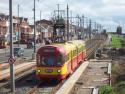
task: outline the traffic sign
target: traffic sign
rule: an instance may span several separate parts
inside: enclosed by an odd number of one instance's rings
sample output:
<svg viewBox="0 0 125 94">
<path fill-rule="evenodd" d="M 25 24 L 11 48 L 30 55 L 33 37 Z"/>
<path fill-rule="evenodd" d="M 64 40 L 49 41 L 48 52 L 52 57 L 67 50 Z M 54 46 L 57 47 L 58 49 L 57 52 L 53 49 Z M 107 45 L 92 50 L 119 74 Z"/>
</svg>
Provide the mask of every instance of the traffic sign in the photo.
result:
<svg viewBox="0 0 125 94">
<path fill-rule="evenodd" d="M 10 64 L 13 64 L 15 61 L 15 59 L 10 57 L 8 60 L 9 65 Z"/>
</svg>

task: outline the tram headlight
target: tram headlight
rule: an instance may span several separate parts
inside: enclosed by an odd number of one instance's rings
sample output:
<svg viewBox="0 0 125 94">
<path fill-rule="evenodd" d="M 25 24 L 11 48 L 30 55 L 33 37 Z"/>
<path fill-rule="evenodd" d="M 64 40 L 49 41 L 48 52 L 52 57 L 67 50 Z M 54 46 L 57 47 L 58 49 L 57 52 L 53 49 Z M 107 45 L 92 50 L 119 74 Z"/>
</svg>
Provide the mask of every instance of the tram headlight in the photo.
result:
<svg viewBox="0 0 125 94">
<path fill-rule="evenodd" d="M 42 71 L 39 69 L 36 71 L 39 73 Z"/>
<path fill-rule="evenodd" d="M 62 71 L 60 69 L 56 71 L 59 73 Z"/>
</svg>

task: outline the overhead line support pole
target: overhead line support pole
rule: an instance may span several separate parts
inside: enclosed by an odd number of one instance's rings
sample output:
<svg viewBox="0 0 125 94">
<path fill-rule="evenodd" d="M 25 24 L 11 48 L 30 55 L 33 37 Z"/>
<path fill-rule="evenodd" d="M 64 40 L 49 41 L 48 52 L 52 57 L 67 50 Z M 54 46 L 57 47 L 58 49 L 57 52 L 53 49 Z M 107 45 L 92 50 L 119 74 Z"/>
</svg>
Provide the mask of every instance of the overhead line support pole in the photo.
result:
<svg viewBox="0 0 125 94">
<path fill-rule="evenodd" d="M 19 32 L 20 28 L 19 30 L 20 25 L 19 16 L 19 3 L 18 6 L 18 48 L 20 44 L 20 30 Z"/>
<path fill-rule="evenodd" d="M 69 40 L 69 8 L 67 3 L 67 40 Z"/>
</svg>

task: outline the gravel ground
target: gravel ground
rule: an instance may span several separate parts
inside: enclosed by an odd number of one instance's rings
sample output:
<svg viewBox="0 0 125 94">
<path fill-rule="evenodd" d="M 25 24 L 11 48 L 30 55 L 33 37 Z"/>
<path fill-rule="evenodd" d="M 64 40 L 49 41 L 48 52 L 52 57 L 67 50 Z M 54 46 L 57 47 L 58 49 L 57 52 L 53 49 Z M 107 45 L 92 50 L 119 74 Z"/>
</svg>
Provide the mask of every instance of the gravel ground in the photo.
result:
<svg viewBox="0 0 125 94">
<path fill-rule="evenodd" d="M 32 94 L 55 94 L 55 93 L 63 83 L 63 81 L 59 82 L 58 82 L 55 80 L 47 80 L 45 81 L 39 86 L 37 91 Z"/>
<path fill-rule="evenodd" d="M 16 86 L 15 94 L 25 94 L 26 91 L 32 86 L 36 84 L 35 80 L 32 80 L 36 78 L 34 78 L 35 76 L 35 74 L 33 73 L 28 73 L 30 74 L 26 74 L 26 76 L 25 76 L 21 79 L 18 78 L 18 79 L 15 84 L 16 85 L 15 88 Z M 10 85 L 6 85 L 5 87 L 1 87 L 0 90 L 0 94 L 11 94 L 10 91 Z"/>
<path fill-rule="evenodd" d="M 30 73 L 32 74 L 29 74 L 25 77 L 24 77 L 21 79 L 17 81 L 15 85 L 16 85 L 15 88 L 16 86 L 15 94 L 25 94 L 30 90 L 34 88 L 34 87 L 38 85 L 38 82 L 36 78 L 35 77 L 35 73 Z M 53 80 L 45 80 L 41 82 L 40 87 L 39 85 L 37 91 L 32 94 L 55 94 L 55 93 L 62 83 L 63 82 L 58 82 L 58 83 Z M 10 89 L 10 85 L 8 85 L 8 86 L 0 88 L 0 94 L 11 94 Z"/>
</svg>

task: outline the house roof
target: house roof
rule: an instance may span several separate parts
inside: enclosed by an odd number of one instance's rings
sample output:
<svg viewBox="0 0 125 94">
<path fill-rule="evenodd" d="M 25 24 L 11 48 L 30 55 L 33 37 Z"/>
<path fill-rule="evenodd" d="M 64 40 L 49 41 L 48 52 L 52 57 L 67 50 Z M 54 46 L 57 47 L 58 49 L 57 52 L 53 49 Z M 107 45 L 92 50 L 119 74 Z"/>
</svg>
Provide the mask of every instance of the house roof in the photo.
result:
<svg viewBox="0 0 125 94">
<path fill-rule="evenodd" d="M 7 27 L 6 21 L 0 21 L 0 26 L 3 27 Z"/>
<path fill-rule="evenodd" d="M 29 24 L 26 22 L 22 22 L 20 25 L 20 27 L 25 28 L 30 28 Z"/>
<path fill-rule="evenodd" d="M 53 22 L 49 20 L 43 19 L 39 21 L 36 21 L 36 24 L 42 24 L 53 25 Z"/>
</svg>

